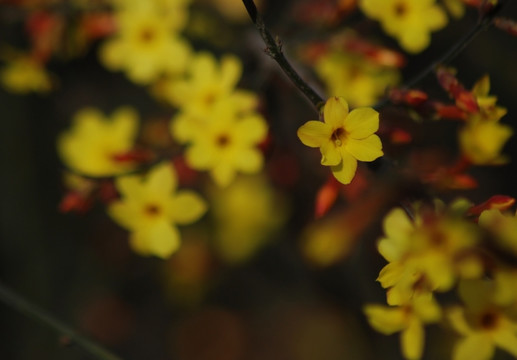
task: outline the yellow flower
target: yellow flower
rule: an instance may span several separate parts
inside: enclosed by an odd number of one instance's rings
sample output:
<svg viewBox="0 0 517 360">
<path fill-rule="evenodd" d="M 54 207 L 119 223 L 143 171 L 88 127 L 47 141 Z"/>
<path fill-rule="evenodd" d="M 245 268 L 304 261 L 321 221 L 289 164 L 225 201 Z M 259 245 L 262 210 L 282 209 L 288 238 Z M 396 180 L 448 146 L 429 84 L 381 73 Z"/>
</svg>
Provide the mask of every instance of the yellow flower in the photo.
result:
<svg viewBox="0 0 517 360">
<path fill-rule="evenodd" d="M 493 283 L 481 280 L 461 282 L 459 290 L 460 295 L 466 304 L 466 308 L 454 307 L 448 311 L 448 318 L 452 326 L 463 338 L 456 343 L 453 352 L 453 360 L 486 360 L 491 359 L 495 351 L 495 347 L 500 347 L 517 358 L 517 321 L 500 307 L 494 305 L 491 298 L 494 288 Z"/>
<path fill-rule="evenodd" d="M 156 16 L 160 18 L 160 21 L 166 21 L 173 31 L 178 31 L 184 28 L 188 19 L 188 11 L 187 7 L 192 0 L 148 0 L 144 1 L 138 0 L 111 0 L 112 3 L 117 11 L 139 12 L 144 11 L 154 12 Z"/>
<path fill-rule="evenodd" d="M 217 225 L 215 231 L 215 249 L 222 259 L 230 263 L 237 263 L 245 261 L 251 257 L 271 239 L 271 234 L 285 221 L 287 209 L 279 194 L 268 183 L 264 176 L 253 176 L 239 177 L 232 185 L 224 189 L 214 189 L 211 201 L 212 209 Z"/>
<path fill-rule="evenodd" d="M 479 225 L 484 228 L 492 232 L 495 236 L 495 240 L 506 249 L 510 250 L 513 254 L 517 254 L 517 216 L 509 214 L 504 214 L 499 211 L 501 210 L 493 209 L 482 211 L 479 220 Z"/>
<path fill-rule="evenodd" d="M 497 165 L 507 162 L 507 158 L 500 154 L 506 141 L 512 136 L 513 132 L 511 127 L 495 121 L 488 121 L 478 117 L 472 117 L 467 123 L 459 132 L 459 141 L 463 155 L 472 163 L 478 165 Z"/>
<path fill-rule="evenodd" d="M 218 65 L 212 54 L 203 52 L 193 57 L 186 71 L 186 77 L 178 79 L 174 78 L 165 80 L 158 84 L 156 88 L 157 93 L 172 104 L 180 108 L 185 112 L 195 113 L 200 116 L 204 116 L 210 112 L 213 105 L 220 99 L 224 98 L 235 103 L 235 106 L 244 111 L 252 110 L 257 105 L 257 97 L 250 92 L 242 90 L 235 90 L 236 85 L 240 79 L 242 72 L 242 64 L 238 58 L 230 55 L 224 56 Z"/>
<path fill-rule="evenodd" d="M 133 166 L 125 162 L 117 161 L 116 156 L 127 153 L 133 146 L 138 124 L 138 118 L 136 112 L 129 108 L 121 108 L 114 112 L 111 118 L 107 118 L 99 111 L 93 108 L 86 108 L 77 113 L 74 118 L 72 128 L 60 135 L 57 142 L 58 152 L 64 163 L 71 169 L 83 175 L 94 176 L 110 176 L 129 171 Z"/>
<path fill-rule="evenodd" d="M 169 163 L 162 163 L 151 170 L 145 178 L 136 175 L 119 177 L 114 183 L 122 198 L 109 205 L 108 214 L 120 225 L 130 231 L 130 245 L 135 252 L 145 256 L 154 255 L 161 258 L 168 258 L 180 246 L 180 233 L 174 224 L 189 224 L 199 219 L 206 212 L 206 204 L 196 193 L 186 190 L 176 192 L 177 182 L 175 171 Z"/>
<path fill-rule="evenodd" d="M 315 70 L 324 82 L 328 93 L 343 97 L 351 106 L 366 106 L 374 104 L 379 98 L 385 94 L 385 89 L 389 86 L 395 86 L 399 80 L 399 75 L 396 70 L 380 66 L 369 62 L 362 58 L 351 56 L 342 51 L 332 51 L 319 58 L 315 66 Z"/>
<path fill-rule="evenodd" d="M 397 305 L 405 303 L 418 292 L 427 291 L 445 291 L 450 289 L 458 276 L 470 278 L 478 276 L 483 270 L 481 263 L 473 254 L 469 252 L 479 239 L 476 227 L 449 211 L 435 211 L 425 208 L 416 211 L 413 221 L 409 218 L 405 211 L 400 208 L 395 208 L 386 217 L 384 221 L 384 229 L 386 236 L 379 241 L 378 249 L 381 254 L 389 263 L 380 272 L 378 280 L 384 288 L 389 288 L 387 300 L 389 305 Z"/>
<path fill-rule="evenodd" d="M 439 321 L 441 317 L 441 309 L 430 293 L 413 298 L 412 302 L 402 305 L 404 306 L 391 307 L 379 305 L 365 305 L 364 311 L 371 326 L 376 330 L 386 335 L 401 332 L 400 339 L 402 352 L 405 359 L 414 360 L 420 359 L 422 356 L 425 338 L 424 325 L 429 323 L 433 323 Z"/>
<path fill-rule="evenodd" d="M 38 92 L 45 93 L 50 91 L 52 87 L 50 76 L 42 65 L 27 56 L 16 56 L 8 61 L 7 65 L 0 70 L 0 80 L 6 89 L 14 93 L 25 94 L 31 92 Z"/>
<path fill-rule="evenodd" d="M 228 186 L 239 172 L 250 174 L 259 172 L 263 165 L 263 157 L 260 150 L 255 147 L 267 136 L 267 126 L 265 120 L 258 113 L 242 113 L 239 108 L 232 99 L 224 98 L 213 105 L 213 110 L 205 116 L 198 117 L 188 113 L 181 113 L 174 117 L 171 126 L 171 132 L 173 137 L 180 142 L 189 144 L 186 150 L 186 161 L 195 170 L 209 170 L 212 177 L 219 186 Z"/>
<path fill-rule="evenodd" d="M 133 81 L 140 84 L 148 84 L 156 80 L 163 75 L 176 75 L 185 70 L 190 53 L 190 48 L 187 42 L 181 38 L 174 30 L 178 26 L 166 16 L 144 7 L 138 11 L 119 11 L 116 16 L 118 31 L 114 37 L 106 41 L 100 49 L 100 58 L 107 68 L 114 71 L 121 70 L 126 72 L 128 77 Z"/>
<path fill-rule="evenodd" d="M 430 32 L 438 30 L 444 27 L 448 21 L 445 13 L 442 8 L 435 3 L 435 0 L 360 0 L 359 5 L 362 11 L 370 18 L 380 21 L 381 25 L 385 32 L 397 39 L 402 47 L 407 51 L 411 53 L 417 53 L 425 49 L 430 43 L 431 37 Z"/>
<path fill-rule="evenodd" d="M 340 97 L 332 97 L 327 100 L 323 110 L 323 116 L 324 122 L 318 121 L 310 121 L 299 128 L 297 133 L 302 143 L 310 147 L 319 147 L 322 155 L 321 164 L 327 166 L 331 166 L 331 170 L 336 179 L 343 184 L 350 184 L 355 174 L 358 160 L 369 162 L 383 156 L 381 140 L 375 133 L 379 126 L 379 114 L 371 108 L 358 108 L 350 112 L 346 101 Z"/>
<path fill-rule="evenodd" d="M 489 94 L 490 86 L 490 79 L 486 74 L 473 87 L 472 92 L 475 96 L 479 107 L 479 113 L 470 114 L 466 120 L 466 125 L 459 131 L 459 141 L 463 155 L 474 164 L 479 165 L 497 165 L 507 162 L 506 158 L 500 154 L 501 150 L 508 139 L 512 136 L 513 132 L 511 127 L 498 122 L 508 111 L 504 108 L 496 105 L 497 97 Z"/>
</svg>

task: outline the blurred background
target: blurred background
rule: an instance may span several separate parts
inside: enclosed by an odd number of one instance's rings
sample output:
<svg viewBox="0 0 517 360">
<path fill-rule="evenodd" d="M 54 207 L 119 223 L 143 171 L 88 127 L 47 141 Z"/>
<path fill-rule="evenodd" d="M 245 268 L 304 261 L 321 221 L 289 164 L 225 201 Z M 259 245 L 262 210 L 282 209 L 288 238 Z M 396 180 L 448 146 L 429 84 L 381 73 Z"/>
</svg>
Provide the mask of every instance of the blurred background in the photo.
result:
<svg viewBox="0 0 517 360">
<path fill-rule="evenodd" d="M 238 56 L 243 64 L 243 75 L 238 87 L 254 91 L 260 98 L 259 110 L 270 126 L 270 137 L 264 148 L 266 166 L 260 175 L 239 176 L 230 188 L 218 189 L 203 173 L 194 185 L 210 205 L 210 209 L 200 222 L 182 228 L 182 248 L 168 260 L 137 255 L 128 247 L 128 234 L 107 216 L 104 205 L 97 201 L 87 213 L 60 212 L 60 204 L 66 191 L 62 181 L 64 168 L 56 150 L 56 136 L 69 127 L 75 112 L 90 105 L 108 113 L 125 104 L 136 108 L 151 137 L 159 135 L 175 110 L 154 98 L 148 88 L 131 82 L 122 72 L 108 71 L 99 60 L 98 51 L 103 39 L 94 39 L 83 45 L 76 45 L 66 33 L 76 26 L 73 15 L 67 21 L 62 43 L 45 65 L 52 77 L 51 92 L 18 94 L 4 85 L 0 90 L 0 281 L 125 359 L 235 360 L 400 359 L 398 335 L 384 336 L 371 329 L 361 311 L 364 303 L 385 303 L 385 292 L 375 280 L 385 262 L 376 251 L 375 243 L 382 233 L 382 216 L 402 200 L 411 200 L 420 193 L 408 186 L 389 187 L 383 169 L 373 172 L 361 167 L 360 175 L 364 180 L 342 190 L 335 204 L 322 218 L 315 220 L 316 193 L 328 180 L 329 170 L 319 165 L 319 151 L 302 146 L 295 130 L 306 121 L 317 119 L 316 111 L 263 51 L 265 46 L 254 27 L 249 23 L 240 1 L 192 1 L 183 34 L 197 51 L 206 50 L 218 56 L 229 52 Z M 307 45 L 319 44 L 350 27 L 401 53 L 397 43 L 358 10 L 349 10 L 345 2 L 316 0 L 262 1 L 260 7 L 269 28 L 281 38 L 286 53 L 300 73 L 325 97 L 326 84 L 309 59 Z M 491 74 L 491 91 L 509 111 L 502 122 L 514 126 L 517 112 L 517 39 L 499 30 L 491 29 L 481 34 L 450 64 L 458 70 L 457 76 L 468 89 L 484 74 Z M 89 355 L 50 329 L 0 304 L 0 359 L 89 359 Z M 495 193 L 517 197 L 517 167 L 514 162 L 498 167 L 476 167 L 469 172 L 478 182 L 476 189 L 433 189 L 433 194 L 447 200 L 462 195 L 479 204 Z M 0 1 L 0 43 L 4 65 L 9 49 L 30 49 L 25 21 L 29 13 L 43 9 L 60 9 L 58 2 Z M 417 55 L 405 55 L 408 65 L 398 70 L 401 82 L 412 77 L 450 47 L 477 23 L 477 11 L 468 8 L 463 18 L 450 20 L 447 27 L 433 34 L 431 46 Z M 412 147 L 387 145 L 389 155 L 400 158 L 413 149 L 441 147 L 447 157 L 456 150 L 456 123 L 444 121 L 411 122 L 406 114 L 401 121 L 414 131 Z M 448 359 L 452 342 L 451 333 L 430 326 L 425 359 Z M 417 85 L 432 96 L 448 101 L 432 73 Z M 517 18 L 517 3 L 509 1 L 501 15 Z M 503 152 L 512 158 L 517 154 L 516 139 L 511 137 Z M 98 3 L 65 1 L 66 7 L 83 9 Z M 387 117 L 398 117 L 398 109 L 387 110 Z M 173 142 L 165 135 L 164 146 Z"/>
</svg>

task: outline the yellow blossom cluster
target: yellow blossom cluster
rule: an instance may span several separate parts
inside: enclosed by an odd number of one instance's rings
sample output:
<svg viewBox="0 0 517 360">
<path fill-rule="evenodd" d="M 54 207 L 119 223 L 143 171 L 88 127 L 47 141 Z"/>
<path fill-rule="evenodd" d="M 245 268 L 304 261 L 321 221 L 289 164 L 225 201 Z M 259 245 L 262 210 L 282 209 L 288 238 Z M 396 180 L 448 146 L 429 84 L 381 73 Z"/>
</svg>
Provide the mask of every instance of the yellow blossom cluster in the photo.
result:
<svg viewBox="0 0 517 360">
<path fill-rule="evenodd" d="M 318 75 L 323 81 L 326 87 L 327 93 L 343 97 L 350 105 L 355 107 L 372 105 L 381 97 L 385 94 L 386 88 L 394 86 L 399 82 L 399 75 L 397 70 L 375 64 L 360 57 L 351 55 L 341 50 L 337 49 L 329 52 L 321 56 L 317 61 L 315 65 L 315 70 Z"/>
<path fill-rule="evenodd" d="M 250 174 L 259 172 L 263 165 L 263 156 L 257 145 L 267 137 L 267 125 L 265 119 L 254 110 L 258 100 L 254 94 L 235 88 L 242 71 L 240 62 L 236 57 L 230 56 L 223 57 L 219 65 L 211 54 L 201 53 L 194 57 L 188 70 L 183 77 L 161 87 L 162 93 L 169 101 L 179 107 L 179 111 L 173 118 L 170 128 L 173 138 L 182 144 L 187 144 L 186 155 L 187 163 L 195 170 L 208 170 L 216 183 L 220 186 L 228 186 L 239 172 Z"/>
<path fill-rule="evenodd" d="M 119 1 L 115 0 L 114 4 L 117 29 L 116 33 L 104 43 L 100 50 L 100 59 L 108 69 L 124 71 L 131 80 L 140 84 L 149 84 L 163 76 L 173 76 L 182 72 L 187 64 L 190 52 L 190 44 L 180 36 L 180 32 L 186 24 L 188 13 L 186 7 L 189 1 L 181 0 Z"/>
<path fill-rule="evenodd" d="M 504 163 L 508 160 L 503 156 L 500 153 L 504 145 L 514 132 L 510 126 L 500 123 L 500 119 L 507 113 L 506 109 L 497 105 L 497 97 L 489 95 L 490 87 L 490 79 L 486 74 L 473 87 L 472 92 L 476 99 L 479 107 L 479 111 L 468 115 L 464 126 L 460 129 L 459 136 L 459 141 L 462 153 L 470 162 L 476 165 L 495 165 Z"/>
<path fill-rule="evenodd" d="M 364 309 L 370 323 L 375 329 L 385 334 L 389 334 L 401 331 L 401 341 L 402 353 L 406 359 L 421 359 L 424 347 L 424 324 L 438 322 L 442 316 L 442 312 L 433 295 L 435 291 L 442 292 L 450 290 L 455 284 L 458 278 L 470 279 L 479 277 L 483 272 L 483 265 L 474 248 L 479 241 L 477 227 L 463 218 L 470 204 L 460 199 L 446 208 L 441 202 L 433 206 L 415 205 L 411 210 L 411 216 L 401 208 L 393 209 L 384 220 L 385 237 L 378 242 L 378 250 L 388 263 L 380 272 L 378 280 L 387 291 L 387 302 L 389 306 L 377 305 L 366 305 Z"/>
<path fill-rule="evenodd" d="M 398 40 L 401 47 L 405 50 L 411 53 L 416 53 L 420 52 L 429 46 L 431 39 L 431 32 L 443 28 L 447 22 L 447 17 L 445 12 L 441 6 L 434 0 L 360 0 L 359 5 L 361 9 L 368 17 L 379 21 L 384 31 Z"/>
</svg>

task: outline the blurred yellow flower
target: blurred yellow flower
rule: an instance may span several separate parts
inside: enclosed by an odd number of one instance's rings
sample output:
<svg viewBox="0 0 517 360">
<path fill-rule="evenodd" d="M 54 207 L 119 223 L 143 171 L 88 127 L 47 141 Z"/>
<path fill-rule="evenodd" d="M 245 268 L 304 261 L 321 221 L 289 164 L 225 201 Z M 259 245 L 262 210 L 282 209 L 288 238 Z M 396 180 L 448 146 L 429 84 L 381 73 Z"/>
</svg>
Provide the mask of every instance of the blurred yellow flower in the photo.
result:
<svg viewBox="0 0 517 360">
<path fill-rule="evenodd" d="M 63 161 L 70 169 L 83 175 L 94 176 L 110 176 L 126 172 L 133 168 L 132 163 L 117 161 L 117 155 L 123 155 L 132 149 L 138 126 L 138 117 L 135 111 L 127 107 L 116 110 L 108 119 L 99 110 L 92 108 L 87 108 L 80 111 L 74 116 L 72 128 L 59 135 L 57 142 L 58 153 Z"/>
<path fill-rule="evenodd" d="M 482 212 L 479 218 L 479 225 L 484 228 L 492 232 L 495 236 L 495 241 L 504 248 L 510 251 L 514 254 L 517 254 L 517 216 L 510 214 L 503 214 L 500 210 L 494 209 L 490 209 Z"/>
<path fill-rule="evenodd" d="M 52 84 L 51 79 L 45 68 L 41 64 L 27 56 L 15 56 L 9 60 L 5 66 L 0 71 L 0 81 L 7 90 L 15 93 L 24 94 L 32 92 L 37 92 L 44 93 L 49 92 L 52 88 Z"/>
<path fill-rule="evenodd" d="M 117 33 L 100 47 L 100 59 L 106 67 L 112 71 L 123 70 L 131 80 L 140 84 L 149 84 L 164 75 L 176 75 L 185 70 L 190 53 L 190 45 L 176 33 L 176 28 L 181 27 L 178 23 L 184 20 L 172 19 L 165 13 L 158 12 L 152 7 L 141 6 L 131 10 L 123 10 L 116 13 L 116 18 L 118 29 Z"/>
<path fill-rule="evenodd" d="M 176 175 L 173 167 L 167 163 L 162 163 L 152 168 L 145 178 L 136 175 L 130 176 L 123 176 L 116 179 L 115 184 L 121 195 L 121 199 L 114 202 L 108 208 L 109 215 L 121 226 L 130 231 L 130 245 L 135 252 L 145 256 L 153 255 L 162 258 L 167 258 L 180 247 L 180 234 L 175 224 L 189 224 L 199 219 L 206 211 L 206 203 L 196 193 L 186 190 L 176 191 L 177 183 Z"/>
<path fill-rule="evenodd" d="M 303 231 L 302 238 L 302 251 L 305 257 L 312 263 L 318 266 L 329 266 L 334 264 L 346 257 L 354 248 L 355 241 L 357 235 L 350 229 L 351 227 L 344 219 L 344 215 L 340 213 L 334 216 L 325 217 L 312 223 Z"/>
<path fill-rule="evenodd" d="M 435 0 L 360 0 L 359 5 L 362 11 L 370 18 L 380 21 L 381 25 L 385 32 L 397 39 L 402 48 L 411 53 L 417 53 L 425 49 L 430 43 L 431 37 L 430 33 L 444 27 L 447 22 L 447 16 L 441 7 L 437 5 Z"/>
<path fill-rule="evenodd" d="M 405 359 L 412 360 L 416 360 L 421 359 L 424 347 L 425 337 L 424 325 L 430 323 L 438 322 L 441 318 L 441 309 L 430 293 L 413 298 L 411 302 L 407 303 L 402 306 L 392 307 L 372 304 L 364 306 L 364 311 L 371 326 L 376 330 L 386 335 L 401 332 L 400 338 L 402 353 Z"/>
<path fill-rule="evenodd" d="M 310 147 L 319 147 L 322 155 L 321 165 L 330 166 L 333 174 L 338 181 L 344 184 L 349 184 L 354 177 L 357 167 L 357 160 L 369 162 L 383 156 L 381 140 L 375 133 L 379 126 L 379 114 L 373 108 L 359 108 L 349 112 L 348 103 L 341 97 L 332 97 L 327 100 L 323 110 L 323 121 L 310 121 L 301 126 L 297 133 L 302 143 Z"/>
<path fill-rule="evenodd" d="M 389 263 L 380 272 L 378 280 L 384 288 L 389 288 L 387 299 L 389 305 L 399 305 L 407 302 L 416 292 L 427 291 L 445 291 L 450 289 L 458 276 L 470 278 L 478 276 L 483 270 L 482 264 L 474 255 L 469 252 L 478 241 L 479 236 L 475 226 L 450 211 L 436 210 L 425 208 L 416 211 L 412 220 L 408 216 L 406 212 L 400 208 L 394 208 L 385 218 L 383 223 L 385 235 L 378 243 L 378 249 L 381 254 Z"/>
<path fill-rule="evenodd" d="M 185 154 L 187 163 L 195 170 L 209 170 L 212 177 L 219 186 L 227 186 L 232 182 L 238 172 L 250 174 L 259 172 L 263 165 L 263 156 L 257 145 L 264 140 L 267 134 L 267 123 L 261 115 L 251 112 L 243 114 L 237 104 L 230 98 L 224 98 L 214 104 L 211 112 L 201 117 L 183 112 L 174 117 L 171 123 L 171 133 L 176 140 L 188 146 Z"/>
<path fill-rule="evenodd" d="M 325 54 L 319 58 L 315 65 L 315 70 L 324 82 L 328 93 L 343 97 L 351 106 L 355 107 L 372 105 L 381 97 L 384 95 L 387 87 L 394 86 L 399 82 L 399 75 L 397 70 L 377 65 L 367 61 L 363 58 L 351 56 L 342 51 L 332 51 Z"/>
<path fill-rule="evenodd" d="M 517 357 L 517 319 L 505 311 L 505 309 L 494 305 L 491 298 L 494 290 L 493 283 L 485 280 L 473 280 L 460 283 L 459 293 L 467 308 L 457 306 L 452 308 L 448 311 L 448 318 L 451 325 L 462 337 L 455 345 L 453 352 L 453 360 L 488 360 L 492 358 L 495 352 L 495 348 L 498 347 L 510 353 L 513 357 Z"/>
<path fill-rule="evenodd" d="M 513 135 L 513 131 L 511 127 L 500 123 L 499 121 L 508 111 L 504 108 L 496 105 L 497 97 L 489 94 L 490 86 L 490 78 L 486 75 L 474 84 L 472 91 L 479 106 L 479 112 L 471 114 L 467 117 L 465 126 L 459 131 L 459 141 L 463 155 L 471 162 L 476 165 L 497 165 L 507 162 L 507 158 L 500 154 L 503 147 L 507 140 Z"/>
<path fill-rule="evenodd" d="M 236 90 L 235 87 L 240 79 L 242 72 L 242 65 L 240 61 L 237 57 L 229 55 L 224 56 L 218 64 L 215 58 L 211 53 L 201 52 L 193 57 L 189 64 L 184 77 L 178 78 L 165 79 L 156 86 L 156 93 L 174 105 L 181 108 L 185 112 L 194 113 L 200 116 L 204 116 L 211 111 L 212 107 L 218 100 L 223 99 L 234 102 L 234 106 L 243 111 L 247 111 L 253 109 L 257 104 L 257 97 L 253 93 L 243 90 Z"/>
<path fill-rule="evenodd" d="M 287 213 L 287 207 L 280 195 L 267 181 L 265 177 L 260 175 L 253 176 L 241 176 L 229 187 L 222 189 L 218 188 L 213 190 L 211 198 L 212 210 L 216 223 L 214 244 L 217 252 L 222 259 L 229 263 L 239 263 L 247 260 L 271 240 L 272 233 L 285 221 Z"/>
</svg>

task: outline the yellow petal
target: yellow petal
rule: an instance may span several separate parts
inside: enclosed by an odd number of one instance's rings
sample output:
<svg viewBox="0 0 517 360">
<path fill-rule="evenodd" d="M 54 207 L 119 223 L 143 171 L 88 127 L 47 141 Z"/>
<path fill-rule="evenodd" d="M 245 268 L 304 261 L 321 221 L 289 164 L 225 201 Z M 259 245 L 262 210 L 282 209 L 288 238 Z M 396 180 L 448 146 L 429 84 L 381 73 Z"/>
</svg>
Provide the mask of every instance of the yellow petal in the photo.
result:
<svg viewBox="0 0 517 360">
<path fill-rule="evenodd" d="M 328 141 L 330 142 L 323 143 L 320 149 L 322 156 L 321 160 L 321 164 L 325 166 L 334 166 L 338 165 L 341 161 L 341 154 L 339 150 L 334 144 L 335 143 Z"/>
<path fill-rule="evenodd" d="M 142 191 L 142 178 L 137 175 L 129 175 L 127 176 L 123 176 L 115 178 L 115 185 L 118 191 L 122 196 L 130 198 L 140 198 Z"/>
<path fill-rule="evenodd" d="M 329 142 L 332 135 L 332 129 L 329 125 L 324 123 L 320 121 L 308 121 L 298 129 L 297 134 L 302 143 L 307 146 L 312 147 L 321 147 L 324 143 Z"/>
<path fill-rule="evenodd" d="M 177 194 L 172 200 L 172 212 L 171 217 L 174 222 L 180 224 L 186 224 L 191 223 L 197 220 L 205 213 L 207 209 L 207 205 L 205 201 L 198 195 L 191 191 L 185 190 L 177 193 Z"/>
<path fill-rule="evenodd" d="M 146 190 L 161 197 L 170 195 L 175 189 L 177 185 L 177 181 L 175 171 L 171 164 L 166 162 L 157 165 L 151 169 L 147 176 L 145 183 Z"/>
<path fill-rule="evenodd" d="M 212 149 L 202 142 L 198 141 L 191 146 L 186 149 L 185 154 L 185 158 L 188 164 L 193 168 L 199 170 L 206 170 L 212 167 L 215 163 L 216 159 L 216 155 Z"/>
<path fill-rule="evenodd" d="M 399 262 L 390 262 L 382 268 L 377 279 L 380 282 L 382 287 L 386 288 L 394 286 L 401 278 L 404 271 L 404 266 Z"/>
<path fill-rule="evenodd" d="M 235 177 L 235 170 L 230 164 L 220 163 L 212 169 L 211 174 L 214 180 L 218 186 L 222 187 L 226 187 L 232 182 Z"/>
<path fill-rule="evenodd" d="M 263 140 L 267 134 L 267 126 L 265 120 L 259 114 L 248 116 L 239 121 L 235 126 L 236 137 L 240 143 L 247 144 L 256 144 Z"/>
<path fill-rule="evenodd" d="M 472 93 L 477 97 L 483 97 L 488 95 L 490 90 L 490 80 L 489 76 L 486 74 L 484 76 L 477 81 L 474 85 L 472 89 Z"/>
<path fill-rule="evenodd" d="M 501 348 L 513 355 L 514 358 L 517 358 L 517 337 L 510 327 L 508 327 L 495 332 L 493 335 L 493 339 L 496 344 Z"/>
<path fill-rule="evenodd" d="M 347 117 L 349 110 L 348 103 L 341 97 L 330 97 L 327 101 L 324 107 L 324 122 L 329 125 L 333 129 L 342 127 L 343 123 Z"/>
<path fill-rule="evenodd" d="M 424 344 L 424 329 L 420 321 L 416 317 L 412 317 L 409 322 L 409 326 L 401 333 L 401 344 L 402 352 L 405 358 L 409 360 L 417 360 L 421 358 L 423 352 Z"/>
<path fill-rule="evenodd" d="M 263 162 L 264 162 L 262 153 L 258 149 L 252 148 L 247 148 L 245 149 L 239 150 L 238 154 L 235 154 L 235 167 L 239 170 L 245 173 L 255 173 L 259 171 L 263 166 Z"/>
<path fill-rule="evenodd" d="M 179 248 L 180 242 L 180 238 L 178 230 L 172 225 L 164 221 L 159 221 L 150 226 L 139 229 L 130 234 L 130 244 L 134 251 L 144 256 L 153 255 L 165 259 L 167 258 Z"/>
<path fill-rule="evenodd" d="M 221 59 L 221 74 L 220 85 L 225 89 L 231 89 L 235 86 L 239 79 L 241 75 L 242 71 L 242 66 L 240 61 L 237 57 L 233 56 L 226 56 Z"/>
<path fill-rule="evenodd" d="M 336 179 L 343 184 L 349 184 L 352 180 L 356 172 L 357 166 L 357 160 L 351 155 L 345 151 L 341 151 L 342 161 L 339 165 L 331 167 L 331 171 Z"/>
<path fill-rule="evenodd" d="M 118 224 L 122 227 L 129 230 L 134 230 L 139 224 L 138 220 L 141 216 L 139 209 L 133 202 L 121 201 L 116 201 L 111 203 L 107 209 L 109 216 Z"/>
<path fill-rule="evenodd" d="M 467 336 L 473 333 L 473 331 L 470 326 L 466 321 L 463 308 L 457 306 L 450 308 L 447 312 L 447 317 L 451 325 L 456 331 L 462 335 Z"/>
<path fill-rule="evenodd" d="M 487 337 L 480 334 L 476 334 L 474 335 L 465 337 L 464 339 L 458 341 L 453 351 L 453 360 L 487 360 L 491 359 L 494 353 L 494 347 Z"/>
<path fill-rule="evenodd" d="M 402 330 L 406 327 L 406 314 L 402 308 L 394 307 L 390 307 L 379 305 L 366 305 L 363 310 L 368 319 L 368 321 L 374 329 L 386 335 L 389 335 Z"/>
<path fill-rule="evenodd" d="M 384 220 L 383 227 L 386 237 L 379 241 L 378 250 L 385 259 L 390 262 L 399 259 L 405 253 L 406 253 L 410 244 L 410 236 L 414 229 L 414 226 L 407 214 L 402 208 L 395 208 L 388 213 Z"/>
<path fill-rule="evenodd" d="M 358 108 L 351 111 L 345 121 L 344 126 L 345 129 L 348 133 L 350 138 L 355 139 L 362 139 L 367 137 L 371 135 L 377 131 L 379 127 L 379 113 L 371 108 Z"/>
<path fill-rule="evenodd" d="M 380 138 L 376 135 L 371 135 L 366 138 L 359 140 L 351 138 L 352 139 L 347 139 L 345 147 L 346 150 L 359 161 L 372 161 L 382 156 L 383 156 L 382 145 Z"/>
</svg>

